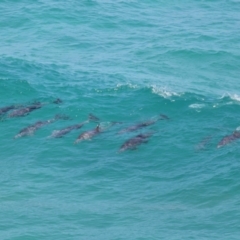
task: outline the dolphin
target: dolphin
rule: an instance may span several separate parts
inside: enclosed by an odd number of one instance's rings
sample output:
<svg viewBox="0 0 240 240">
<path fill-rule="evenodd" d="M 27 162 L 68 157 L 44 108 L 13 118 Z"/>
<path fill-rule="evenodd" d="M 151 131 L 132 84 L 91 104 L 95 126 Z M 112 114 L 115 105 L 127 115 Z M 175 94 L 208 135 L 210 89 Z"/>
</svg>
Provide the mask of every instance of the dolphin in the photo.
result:
<svg viewBox="0 0 240 240">
<path fill-rule="evenodd" d="M 84 124 L 88 122 L 89 121 L 85 121 L 85 122 L 69 126 L 60 130 L 55 130 L 53 131 L 51 136 L 49 137 L 56 138 L 60 138 L 72 131 L 75 130 L 80 129 Z"/>
<path fill-rule="evenodd" d="M 222 147 L 240 138 L 240 133 L 239 131 L 235 131 L 230 135 L 228 135 L 223 138 L 222 139 L 218 144 L 217 147 L 218 148 Z"/>
<path fill-rule="evenodd" d="M 102 130 L 98 124 L 97 127 L 91 130 L 83 132 L 84 133 L 81 133 L 75 141 L 75 145 L 76 144 L 81 141 L 84 140 L 88 140 L 102 132 Z"/>
<path fill-rule="evenodd" d="M 53 103 L 56 104 L 61 104 L 62 102 L 62 100 L 58 98 L 54 100 Z"/>
<path fill-rule="evenodd" d="M 33 111 L 42 107 L 43 105 L 41 103 L 37 102 L 37 103 L 30 105 L 26 107 L 22 107 L 18 109 L 13 110 L 8 116 L 9 117 L 20 117 L 28 115 L 29 113 Z"/>
<path fill-rule="evenodd" d="M 154 133 L 150 133 L 142 134 L 143 133 L 136 135 L 135 137 L 131 138 L 124 143 L 123 144 L 120 148 L 119 152 L 120 151 L 121 152 L 129 149 L 132 150 L 136 149 L 138 145 L 141 145 L 143 143 L 147 143 L 148 141 L 147 139 Z"/>
<path fill-rule="evenodd" d="M 198 150 L 203 150 L 205 149 L 207 145 L 209 145 L 212 140 L 213 136 L 214 135 L 209 135 L 205 137 L 195 146 L 195 150 L 196 150 L 200 151 Z"/>
<path fill-rule="evenodd" d="M 16 107 L 13 105 L 9 105 L 11 106 L 8 106 L 0 108 L 0 115 L 2 115 L 6 113 L 11 110 L 15 109 Z"/>
<path fill-rule="evenodd" d="M 88 120 L 85 121 L 81 123 L 72 125 L 59 130 L 55 130 L 53 131 L 51 136 L 49 137 L 56 138 L 60 138 L 74 130 L 80 129 L 81 127 L 90 121 L 99 121 L 99 118 L 98 118 L 92 114 L 90 113 L 88 117 Z"/>
<path fill-rule="evenodd" d="M 16 139 L 21 137 L 33 134 L 35 131 L 44 126 L 54 122 L 59 119 L 68 119 L 65 116 L 57 115 L 52 119 L 51 119 L 44 121 L 37 121 L 37 122 L 33 124 L 28 126 L 29 127 L 24 128 L 21 130 L 19 132 L 14 138 Z"/>
<path fill-rule="evenodd" d="M 160 120 L 169 120 L 170 119 L 167 115 L 161 114 L 160 115 L 159 121 Z"/>
<path fill-rule="evenodd" d="M 89 120 L 97 122 L 101 120 L 100 119 L 91 113 L 90 113 L 88 118 Z"/>
<path fill-rule="evenodd" d="M 42 107 L 43 106 L 51 103 L 41 103 L 37 101 L 35 101 L 35 102 L 28 106 L 22 107 L 24 106 L 20 106 L 16 107 L 12 105 L 7 108 L 3 108 L 3 111 L 7 112 L 7 111 L 15 109 L 15 110 L 11 112 L 11 113 L 7 116 L 11 118 L 14 117 L 20 117 L 28 115 L 31 112 Z M 58 98 L 51 102 L 57 104 L 63 103 L 62 102 L 62 100 Z M 1 108 L 0 110 L 0 116 L 1 114 Z"/>
<path fill-rule="evenodd" d="M 148 121 L 134 125 L 124 129 L 123 128 L 120 132 L 119 130 L 119 134 L 122 134 L 123 133 L 135 131 L 144 127 L 146 127 L 155 123 L 157 121 L 150 120 Z"/>
<path fill-rule="evenodd" d="M 169 117 L 163 114 L 160 114 L 160 116 L 153 120 L 149 120 L 135 125 L 129 127 L 121 130 L 122 131 L 117 132 L 120 134 L 128 132 L 136 131 L 137 130 L 148 126 L 151 125 L 155 124 L 158 120 L 168 120 L 169 118 Z"/>
</svg>

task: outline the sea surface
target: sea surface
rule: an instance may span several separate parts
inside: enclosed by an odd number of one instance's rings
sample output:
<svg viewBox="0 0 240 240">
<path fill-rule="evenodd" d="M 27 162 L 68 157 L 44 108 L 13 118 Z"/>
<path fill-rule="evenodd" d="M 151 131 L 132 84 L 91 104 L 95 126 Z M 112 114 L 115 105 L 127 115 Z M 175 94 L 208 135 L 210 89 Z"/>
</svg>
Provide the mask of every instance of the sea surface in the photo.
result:
<svg viewBox="0 0 240 240">
<path fill-rule="evenodd" d="M 0 108 L 11 106 L 0 117 L 0 240 L 53 240 L 57 239 L 72 240 L 152 240 L 165 239 L 169 240 L 190 239 L 240 239 L 240 41 L 240 0 L 171 0 L 80 0 L 60 1 L 46 0 L 0 0 Z M 51 137 L 52 132 L 84 122 L 82 128 L 73 130 L 60 138 Z M 23 129 L 40 121 L 46 124 L 38 128 L 29 128 L 26 136 L 13 138 Z M 93 130 L 98 133 L 91 138 L 76 142 L 80 134 Z M 14 112 L 28 109 L 24 116 L 14 117 Z M 100 120 L 88 120 L 90 112 Z M 100 133 L 95 129 L 99 125 Z"/>
</svg>

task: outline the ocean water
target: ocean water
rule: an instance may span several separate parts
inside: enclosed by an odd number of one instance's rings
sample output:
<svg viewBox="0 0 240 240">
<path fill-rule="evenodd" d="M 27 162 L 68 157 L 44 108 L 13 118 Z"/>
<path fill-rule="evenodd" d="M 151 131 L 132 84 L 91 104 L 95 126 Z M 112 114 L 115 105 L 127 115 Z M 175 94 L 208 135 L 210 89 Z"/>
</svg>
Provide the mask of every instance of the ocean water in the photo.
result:
<svg viewBox="0 0 240 240">
<path fill-rule="evenodd" d="M 127 0 L 37 1 L 24 0 L 13 1 L 1 0 L 0 8 L 0 108 L 10 106 L 21 108 L 40 102 L 43 106 L 21 117 L 8 117 L 14 110 L 1 115 L 0 130 L 0 239 L 9 240 L 48 239 L 134 239 L 142 240 L 165 239 L 171 240 L 184 239 L 239 239 L 240 233 L 240 141 L 237 135 L 240 125 L 240 0 L 167 1 L 159 0 Z M 15 139 L 20 130 L 39 121 L 53 119 L 57 114 L 68 116 L 68 119 L 60 119 L 44 126 L 28 136 Z M 50 138 L 52 132 L 87 120 L 89 112 L 100 118 L 99 122 L 92 121 L 60 138 Z M 86 131 L 94 129 L 99 124 L 101 132 L 91 139 L 74 144 L 79 135 Z M 137 138 L 139 145 L 119 152 L 121 145 L 140 134 L 150 134 L 147 139 Z M 122 129 L 151 121 L 151 125 L 120 134 Z M 230 136 L 223 145 L 219 142 L 226 136 Z M 159 120 L 160 113 L 170 118 Z M 52 103 L 57 98 L 63 101 L 59 104 Z"/>
</svg>

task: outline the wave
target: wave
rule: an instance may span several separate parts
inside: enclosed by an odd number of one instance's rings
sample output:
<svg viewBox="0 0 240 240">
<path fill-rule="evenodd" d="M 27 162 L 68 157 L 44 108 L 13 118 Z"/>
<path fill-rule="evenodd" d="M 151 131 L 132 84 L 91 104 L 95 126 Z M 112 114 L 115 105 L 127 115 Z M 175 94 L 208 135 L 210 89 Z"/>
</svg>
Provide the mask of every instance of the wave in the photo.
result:
<svg viewBox="0 0 240 240">
<path fill-rule="evenodd" d="M 235 93 L 230 94 L 232 93 L 226 93 L 222 95 L 220 99 L 225 99 L 229 98 L 234 101 L 240 102 L 240 95 L 239 95 Z"/>
<path fill-rule="evenodd" d="M 201 94 L 194 92 L 185 91 L 185 92 L 175 90 L 171 88 L 166 86 L 150 85 L 139 84 L 128 82 L 124 83 L 118 83 L 108 87 L 104 86 L 100 86 L 99 88 L 94 88 L 94 92 L 106 94 L 117 93 L 133 93 L 140 94 L 144 93 L 158 96 L 165 99 L 172 101 L 180 101 L 189 102 L 189 108 L 203 108 L 210 105 L 213 107 L 217 107 L 219 105 L 223 105 L 240 104 L 240 95 L 236 93 L 226 93 L 221 95 Z"/>
<path fill-rule="evenodd" d="M 183 95 L 185 93 L 180 93 L 173 91 L 166 87 L 159 87 L 155 85 L 151 86 L 150 85 L 150 89 L 152 90 L 152 93 L 159 95 L 165 98 L 170 98 L 174 96 L 178 96 L 179 97 Z"/>
</svg>

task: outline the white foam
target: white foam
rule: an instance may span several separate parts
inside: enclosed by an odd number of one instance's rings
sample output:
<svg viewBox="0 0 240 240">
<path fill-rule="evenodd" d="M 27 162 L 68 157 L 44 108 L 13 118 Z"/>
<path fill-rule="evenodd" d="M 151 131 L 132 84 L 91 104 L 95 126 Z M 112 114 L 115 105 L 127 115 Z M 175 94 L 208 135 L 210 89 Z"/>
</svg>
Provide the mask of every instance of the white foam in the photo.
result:
<svg viewBox="0 0 240 240">
<path fill-rule="evenodd" d="M 135 89 L 139 88 L 139 86 L 135 84 L 129 83 L 117 83 L 119 84 L 115 84 L 117 85 L 106 89 L 103 89 L 99 88 L 101 89 L 96 88 L 95 91 L 98 93 L 106 92 L 110 92 L 115 91 L 115 92 L 120 91 L 123 89 Z"/>
<path fill-rule="evenodd" d="M 232 94 L 234 95 L 229 95 L 229 96 L 232 100 L 239 101 L 240 103 L 240 96 L 236 94 Z"/>
<path fill-rule="evenodd" d="M 124 83 L 126 84 L 118 83 L 115 88 L 117 91 L 119 88 L 126 87 L 134 89 L 138 88 L 138 85 L 130 83 Z"/>
<path fill-rule="evenodd" d="M 173 96 L 180 96 L 183 94 L 177 93 L 175 92 L 170 90 L 165 87 L 163 88 L 164 87 L 159 87 L 155 85 L 152 85 L 151 88 L 152 89 L 152 93 L 159 95 L 165 98 L 169 98 Z"/>
<path fill-rule="evenodd" d="M 221 97 L 220 99 L 222 99 L 226 97 L 229 97 L 231 100 L 238 101 L 240 102 L 240 95 L 236 94 L 224 93 Z"/>
<path fill-rule="evenodd" d="M 219 98 L 222 99 L 229 96 L 229 94 L 225 93 Z"/>
<path fill-rule="evenodd" d="M 201 104 L 196 103 L 189 105 L 189 108 L 198 109 L 200 109 L 206 106 L 205 104 Z"/>
<path fill-rule="evenodd" d="M 139 86 L 135 84 L 129 83 L 121 84 L 123 83 L 118 83 L 114 89 L 114 91 L 116 91 L 126 88 L 132 89 L 136 89 L 140 87 Z"/>
</svg>

